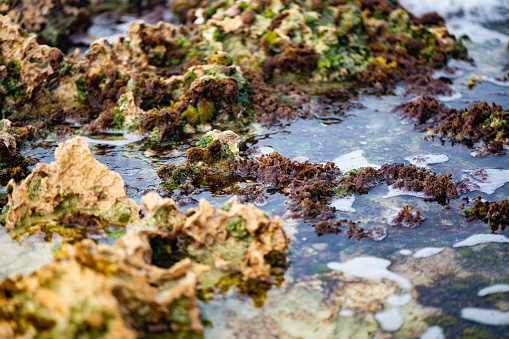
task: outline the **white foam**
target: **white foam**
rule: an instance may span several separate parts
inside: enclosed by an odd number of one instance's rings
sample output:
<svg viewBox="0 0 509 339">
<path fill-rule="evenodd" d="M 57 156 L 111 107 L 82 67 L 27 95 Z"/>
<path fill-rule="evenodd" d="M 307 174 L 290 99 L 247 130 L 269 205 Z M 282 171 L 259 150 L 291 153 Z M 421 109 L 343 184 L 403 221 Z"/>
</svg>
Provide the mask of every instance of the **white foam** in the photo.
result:
<svg viewBox="0 0 509 339">
<path fill-rule="evenodd" d="M 479 244 L 488 243 L 509 243 L 509 239 L 503 235 L 493 234 L 475 234 L 464 240 L 456 243 L 452 246 L 455 248 L 460 247 L 475 246 Z"/>
<path fill-rule="evenodd" d="M 449 96 L 445 95 L 438 95 L 437 98 L 439 101 L 446 102 L 451 101 L 458 100 L 463 97 L 462 96 L 461 92 L 457 91 L 452 91 L 454 92 L 450 95 Z"/>
<path fill-rule="evenodd" d="M 382 328 L 386 331 L 397 331 L 403 324 L 404 320 L 399 310 L 395 308 L 393 308 L 386 311 L 380 312 L 375 314 L 374 316 L 377 321 Z"/>
<path fill-rule="evenodd" d="M 363 155 L 363 150 L 358 150 L 340 156 L 332 161 L 345 173 L 351 170 L 356 169 L 363 167 L 372 167 L 376 169 L 380 168 L 380 166 L 373 164 L 369 163 L 369 162 Z"/>
<path fill-rule="evenodd" d="M 339 313 L 340 316 L 343 317 L 350 317 L 354 315 L 354 314 L 353 310 L 347 309 L 341 309 Z"/>
<path fill-rule="evenodd" d="M 402 255 L 407 256 L 412 254 L 413 252 L 411 250 L 407 249 L 402 249 L 398 252 Z"/>
<path fill-rule="evenodd" d="M 441 253 L 446 248 L 440 247 L 428 247 L 419 250 L 413 254 L 413 258 L 425 258 Z"/>
<path fill-rule="evenodd" d="M 496 284 L 482 289 L 478 292 L 478 296 L 481 297 L 492 294 L 501 293 L 505 293 L 509 292 L 509 285 L 507 284 Z"/>
<path fill-rule="evenodd" d="M 437 326 L 431 326 L 433 327 L 429 327 L 421 336 L 420 339 L 445 339 L 445 336 L 441 327 Z"/>
<path fill-rule="evenodd" d="M 418 197 L 423 198 L 432 198 L 423 194 L 425 193 L 412 191 L 396 188 L 395 188 L 391 185 L 386 187 L 388 188 L 388 194 L 382 197 L 384 198 L 389 198 L 402 195 L 406 195 Z"/>
<path fill-rule="evenodd" d="M 339 271 L 352 276 L 373 280 L 387 279 L 396 282 L 403 288 L 409 289 L 412 286 L 409 280 L 400 275 L 387 270 L 387 267 L 392 263 L 388 260 L 374 257 L 358 257 L 343 263 L 333 262 L 328 263 L 327 267 L 332 270 Z"/>
<path fill-rule="evenodd" d="M 505 87 L 509 87 L 509 81 L 505 82 L 504 81 L 496 80 L 495 78 L 487 76 L 483 76 L 483 81 L 485 81 L 489 82 L 498 86 Z"/>
<path fill-rule="evenodd" d="M 101 139 L 94 139 L 87 136 L 82 136 L 83 139 L 88 143 L 93 145 L 94 144 L 103 144 L 107 145 L 120 146 L 125 145 L 142 140 L 146 137 L 146 135 L 139 133 L 124 133 L 123 136 L 124 138 L 119 140 L 119 139 L 115 140 Z"/>
<path fill-rule="evenodd" d="M 497 310 L 492 309 L 472 308 L 465 308 L 461 310 L 461 318 L 483 324 L 487 325 L 496 326 L 505 326 L 509 325 L 509 312 L 504 312 Z"/>
<path fill-rule="evenodd" d="M 465 170 L 463 171 L 469 175 L 463 175 L 463 180 L 466 180 L 470 191 L 479 191 L 483 192 L 487 194 L 493 194 L 498 188 L 503 187 L 505 183 L 509 182 L 509 170 L 493 169 L 477 169 L 473 170 Z"/>
<path fill-rule="evenodd" d="M 405 305 L 411 301 L 412 299 L 411 295 L 408 292 L 407 294 L 401 295 L 394 295 L 387 297 L 386 302 L 392 306 L 393 306 L 397 307 Z"/>
<path fill-rule="evenodd" d="M 346 196 L 341 198 L 337 197 L 333 198 L 330 203 L 331 206 L 336 208 L 336 210 L 346 212 L 355 212 L 355 210 L 352 206 L 355 200 L 355 196 L 353 195 L 349 195 L 351 196 Z"/>
<path fill-rule="evenodd" d="M 446 162 L 450 159 L 449 158 L 446 154 L 422 154 L 406 158 L 404 159 L 408 161 L 412 164 L 422 167 L 427 167 L 427 165 Z"/>
</svg>

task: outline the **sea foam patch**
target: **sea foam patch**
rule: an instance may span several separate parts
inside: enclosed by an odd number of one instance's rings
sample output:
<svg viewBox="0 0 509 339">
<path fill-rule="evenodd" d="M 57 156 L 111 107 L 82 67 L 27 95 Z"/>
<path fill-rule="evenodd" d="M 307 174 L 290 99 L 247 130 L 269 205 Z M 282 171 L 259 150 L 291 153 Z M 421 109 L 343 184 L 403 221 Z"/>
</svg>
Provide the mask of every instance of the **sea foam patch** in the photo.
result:
<svg viewBox="0 0 509 339">
<path fill-rule="evenodd" d="M 413 254 L 412 258 L 427 258 L 440 253 L 446 248 L 440 247 L 428 247 L 419 250 Z"/>
<path fill-rule="evenodd" d="M 413 299 L 409 293 L 406 294 L 402 295 L 394 295 L 387 297 L 386 302 L 392 306 L 393 306 L 397 307 L 405 305 Z"/>
<path fill-rule="evenodd" d="M 353 195 L 349 195 L 351 196 L 346 196 L 341 198 L 337 197 L 333 198 L 330 203 L 331 206 L 336 208 L 336 210 L 346 212 L 355 212 L 355 210 L 352 206 L 355 200 L 355 196 Z"/>
<path fill-rule="evenodd" d="M 493 234 L 475 234 L 462 241 L 458 242 L 453 245 L 453 247 L 457 248 L 458 247 L 467 247 L 474 246 L 485 243 L 509 243 L 509 239 L 503 235 Z"/>
<path fill-rule="evenodd" d="M 369 163 L 369 162 L 363 155 L 363 150 L 358 150 L 339 156 L 332 161 L 345 173 L 351 170 L 356 169 L 363 167 L 372 167 L 376 169 L 381 168 L 378 165 Z"/>
<path fill-rule="evenodd" d="M 402 276 L 388 270 L 387 268 L 391 263 L 389 260 L 375 257 L 358 257 L 343 263 L 333 262 L 328 263 L 327 267 L 332 270 L 339 271 L 352 276 L 378 281 L 382 279 L 387 279 L 395 282 L 403 288 L 408 289 L 412 286 L 409 280 Z"/>
<path fill-rule="evenodd" d="M 509 170 L 495 169 L 476 169 L 472 170 L 467 170 L 463 171 L 468 175 L 464 175 L 462 179 L 467 185 L 469 191 L 479 191 L 483 192 L 487 194 L 493 194 L 498 188 L 502 187 L 505 183 L 509 182 Z"/>
<path fill-rule="evenodd" d="M 394 188 L 393 185 L 389 185 L 391 186 L 387 186 L 388 190 L 388 193 L 382 198 L 389 198 L 402 195 L 406 195 L 418 197 L 423 198 L 430 198 L 432 197 L 428 196 L 421 192 L 410 191 L 404 189 Z"/>
<path fill-rule="evenodd" d="M 410 163 L 420 167 L 427 167 L 427 164 L 428 165 L 447 162 L 450 158 L 445 154 L 419 154 L 421 155 L 417 155 L 410 157 L 405 158 L 405 160 L 409 161 Z"/>
<path fill-rule="evenodd" d="M 139 133 L 124 133 L 122 139 L 99 139 L 91 138 L 87 136 L 82 136 L 82 137 L 89 145 L 102 144 L 116 146 L 121 146 L 140 141 L 141 140 L 147 137 L 146 136 L 146 135 Z"/>
<path fill-rule="evenodd" d="M 397 331 L 403 324 L 404 320 L 399 310 L 395 308 L 394 308 L 378 313 L 377 312 L 374 316 L 377 321 L 382 328 L 386 331 Z"/>
<path fill-rule="evenodd" d="M 492 294 L 501 293 L 505 293 L 509 292 L 509 285 L 507 284 L 498 284 L 490 286 L 489 286 L 482 289 L 478 292 L 478 296 L 481 297 Z"/>
<path fill-rule="evenodd" d="M 461 310 L 461 318 L 483 324 L 487 325 L 496 326 L 505 326 L 509 325 L 509 311 L 505 312 L 500 311 L 492 309 L 472 308 L 465 308 Z"/>
<path fill-rule="evenodd" d="M 429 327 L 421 336 L 420 339 L 445 339 L 445 336 L 441 327 L 437 326 L 431 326 L 433 327 Z"/>
</svg>

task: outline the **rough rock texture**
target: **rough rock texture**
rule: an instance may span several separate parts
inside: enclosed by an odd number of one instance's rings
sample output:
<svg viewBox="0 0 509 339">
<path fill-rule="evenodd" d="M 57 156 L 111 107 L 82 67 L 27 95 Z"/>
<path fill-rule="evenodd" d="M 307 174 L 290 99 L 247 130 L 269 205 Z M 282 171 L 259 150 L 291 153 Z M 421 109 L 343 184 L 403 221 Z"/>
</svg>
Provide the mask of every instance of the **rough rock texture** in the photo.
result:
<svg viewBox="0 0 509 339">
<path fill-rule="evenodd" d="M 41 37 L 53 46 L 64 47 L 70 42 L 66 38 L 72 33 L 86 32 L 86 30 L 91 24 L 90 12 L 86 9 L 81 7 L 89 4 L 89 1 L 85 1 L 61 0 L 57 1 L 43 0 L 24 0 L 20 1 L 6 1 L 0 4 L 0 11 L 5 13 L 16 22 L 29 31 L 41 35 Z"/>
<path fill-rule="evenodd" d="M 48 90 L 57 84 L 63 58 L 63 53 L 56 48 L 38 44 L 35 36 L 28 36 L 28 33 L 12 22 L 10 18 L 6 16 L 0 15 L 0 85 L 0 104 L 3 100 L 3 104 L 0 110 L 3 112 L 13 113 L 9 107 L 21 106 L 28 102 L 36 103 L 43 102 L 46 98 L 48 94 Z"/>
<path fill-rule="evenodd" d="M 6 338 L 33 337 L 79 337 L 83 330 L 89 335 L 99 338 L 133 338 L 149 334 L 179 332 L 183 335 L 202 331 L 200 317 L 195 296 L 195 290 L 199 275 L 207 270 L 205 266 L 193 263 L 188 259 L 184 259 L 168 268 L 161 268 L 152 264 L 152 251 L 150 238 L 162 235 L 152 232 L 131 232 L 116 242 L 114 246 L 97 245 L 91 240 L 87 239 L 75 245 L 65 245 L 56 255 L 56 262 L 47 265 L 25 278 L 5 279 L 0 286 L 0 331 Z"/>
<path fill-rule="evenodd" d="M 30 224 L 45 216 L 55 217 L 66 211 L 76 209 L 93 214 L 97 213 L 114 223 L 125 224 L 130 220 L 138 218 L 138 212 L 139 208 L 136 203 L 127 198 L 124 183 L 119 174 L 108 169 L 106 165 L 99 163 L 94 157 L 91 149 L 83 138 L 77 137 L 59 145 L 55 152 L 55 162 L 48 164 L 39 163 L 30 175 L 18 185 L 12 179 L 9 183 L 10 189 L 8 207 L 6 218 L 6 228 L 14 228 L 21 221 Z"/>
<path fill-rule="evenodd" d="M 197 249 L 204 248 L 212 252 L 215 267 L 227 271 L 238 271 L 248 278 L 269 278 L 271 274 L 271 268 L 285 267 L 289 240 L 283 230 L 283 221 L 278 217 L 270 217 L 264 212 L 251 204 L 239 204 L 237 198 L 233 197 L 220 209 L 216 209 L 205 200 L 201 200 L 198 207 L 189 209 L 184 214 L 186 218 L 185 222 L 176 227 L 174 232 L 180 236 L 185 235 L 188 240 L 186 245 L 190 254 L 194 254 L 190 247 Z M 240 250 L 241 256 L 228 248 Z"/>
</svg>

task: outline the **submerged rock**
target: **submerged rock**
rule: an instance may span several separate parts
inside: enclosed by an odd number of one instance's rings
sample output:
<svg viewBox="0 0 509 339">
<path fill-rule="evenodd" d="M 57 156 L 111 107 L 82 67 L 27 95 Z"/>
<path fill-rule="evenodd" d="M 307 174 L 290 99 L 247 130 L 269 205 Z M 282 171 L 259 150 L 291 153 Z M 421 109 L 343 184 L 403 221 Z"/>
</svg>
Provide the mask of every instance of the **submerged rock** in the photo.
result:
<svg viewBox="0 0 509 339">
<path fill-rule="evenodd" d="M 189 259 L 184 259 L 168 268 L 158 267 L 152 264 L 152 249 L 149 235 L 142 232 L 128 234 L 116 242 L 114 246 L 98 245 L 88 239 L 74 245 L 64 245 L 56 255 L 56 261 L 46 265 L 31 275 L 4 280 L 0 285 L 0 333 L 8 333 L 7 338 L 14 338 L 19 336 L 74 337 L 85 331 L 87 335 L 100 338 L 134 338 L 142 335 L 175 332 L 190 335 L 202 332 L 200 317 L 195 296 L 195 291 L 199 275 L 208 269 L 204 265 L 192 263 Z"/>
<path fill-rule="evenodd" d="M 126 196 L 126 191 L 124 183 L 119 174 L 108 169 L 106 165 L 99 163 L 94 157 L 90 147 L 82 138 L 78 137 L 61 144 L 55 151 L 55 162 L 48 164 L 39 163 L 34 169 L 32 173 L 18 185 L 12 179 L 9 183 L 7 211 L 5 217 L 5 226 L 11 229 L 19 227 L 28 227 L 34 224 L 47 224 L 55 223 L 57 219 L 71 212 L 77 212 L 95 216 L 114 224 L 125 225 L 131 220 L 138 219 L 139 206 Z"/>
</svg>

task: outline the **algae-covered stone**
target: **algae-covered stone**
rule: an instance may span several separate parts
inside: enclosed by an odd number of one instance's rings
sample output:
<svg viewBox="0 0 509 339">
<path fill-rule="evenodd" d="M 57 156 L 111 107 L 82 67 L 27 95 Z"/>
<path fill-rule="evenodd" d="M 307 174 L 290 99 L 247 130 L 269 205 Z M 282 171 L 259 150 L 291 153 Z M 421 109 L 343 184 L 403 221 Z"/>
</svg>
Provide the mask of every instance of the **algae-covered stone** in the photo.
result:
<svg viewBox="0 0 509 339">
<path fill-rule="evenodd" d="M 186 220 L 176 228 L 176 234 L 185 235 L 188 240 L 186 244 L 186 250 L 196 261 L 210 263 L 210 258 L 215 268 L 228 271 L 238 271 L 248 278 L 269 278 L 273 269 L 286 266 L 286 258 L 289 240 L 283 230 L 282 220 L 278 217 L 270 217 L 264 212 L 251 204 L 239 204 L 237 198 L 233 197 L 226 203 L 231 207 L 227 210 L 216 209 L 205 200 L 201 200 L 198 207 L 189 209 L 185 213 Z"/>
<path fill-rule="evenodd" d="M 163 165 L 158 171 L 158 176 L 164 180 L 163 186 L 169 189 L 175 189 L 187 183 L 191 183 L 194 185 L 205 185 L 212 182 L 218 182 L 234 173 L 235 163 L 240 160 L 238 145 L 239 136 L 233 132 L 228 130 L 222 132 L 218 130 L 214 130 L 206 133 L 196 144 L 196 146 L 191 148 L 186 151 L 186 161 L 179 165 Z"/>
<path fill-rule="evenodd" d="M 11 115 L 22 116 L 27 109 L 26 103 L 43 103 L 48 97 L 50 89 L 57 86 L 63 53 L 59 49 L 39 44 L 36 36 L 29 36 L 27 32 L 12 22 L 9 17 L 0 14 L 0 104 L 0 111 L 4 117 Z"/>
<path fill-rule="evenodd" d="M 77 211 L 98 216 L 112 223 L 125 225 L 128 221 L 138 219 L 139 206 L 126 196 L 126 191 L 124 183 L 119 174 L 108 169 L 106 165 L 99 163 L 94 157 L 91 149 L 83 138 L 78 137 L 59 145 L 55 152 L 56 161 L 49 164 L 39 163 L 30 175 L 18 185 L 12 179 L 9 183 L 10 187 L 9 200 L 7 207 L 6 228 L 14 228 L 22 225 L 27 226 L 38 223 L 54 223 L 59 216 L 71 211 Z"/>
<path fill-rule="evenodd" d="M 0 333 L 8 333 L 8 338 L 28 337 L 53 338 L 67 338 L 84 336 L 98 338 L 133 338 L 153 334 L 177 333 L 182 336 L 191 337 L 200 333 L 202 329 L 195 293 L 199 275 L 208 269 L 202 265 L 194 264 L 188 259 L 182 260 L 168 268 L 161 268 L 152 264 L 152 251 L 150 240 L 156 233 L 131 232 L 111 246 L 99 245 L 88 239 L 74 245 L 65 245 L 56 255 L 56 262 L 47 265 L 27 277 L 4 280 L 0 286 Z"/>
</svg>

